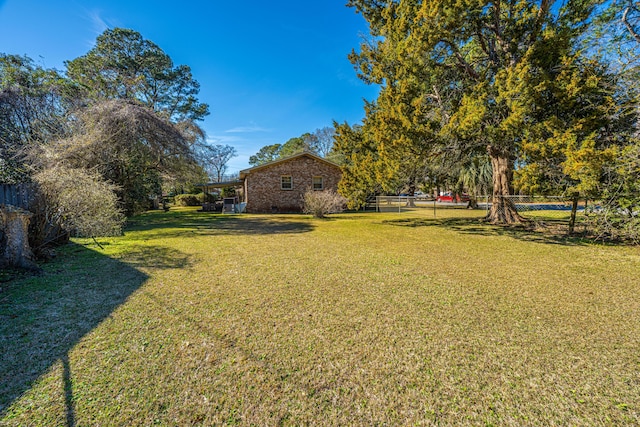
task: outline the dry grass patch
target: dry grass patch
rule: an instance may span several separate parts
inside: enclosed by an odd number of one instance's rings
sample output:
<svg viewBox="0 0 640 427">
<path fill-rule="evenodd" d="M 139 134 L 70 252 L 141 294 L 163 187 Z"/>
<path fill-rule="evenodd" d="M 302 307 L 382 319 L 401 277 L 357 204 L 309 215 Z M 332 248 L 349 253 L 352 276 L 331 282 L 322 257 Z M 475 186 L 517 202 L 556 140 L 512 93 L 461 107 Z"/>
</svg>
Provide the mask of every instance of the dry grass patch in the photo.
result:
<svg viewBox="0 0 640 427">
<path fill-rule="evenodd" d="M 63 256 L 47 266 L 45 276 L 17 282 L 0 295 L 0 341 L 9 343 L 11 364 L 0 367 L 0 378 L 18 385 L 0 388 L 1 425 L 75 424 L 80 425 L 195 425 L 199 424 L 284 425 L 631 425 L 640 423 L 640 253 L 639 248 L 592 245 L 520 229 L 504 229 L 477 223 L 474 212 L 454 211 L 451 218 L 416 212 L 404 214 L 344 214 L 325 221 L 303 216 L 218 216 L 185 209 L 168 213 L 152 213 L 136 219 L 124 237 L 105 241 L 103 251 L 82 240 L 73 259 Z"/>
</svg>

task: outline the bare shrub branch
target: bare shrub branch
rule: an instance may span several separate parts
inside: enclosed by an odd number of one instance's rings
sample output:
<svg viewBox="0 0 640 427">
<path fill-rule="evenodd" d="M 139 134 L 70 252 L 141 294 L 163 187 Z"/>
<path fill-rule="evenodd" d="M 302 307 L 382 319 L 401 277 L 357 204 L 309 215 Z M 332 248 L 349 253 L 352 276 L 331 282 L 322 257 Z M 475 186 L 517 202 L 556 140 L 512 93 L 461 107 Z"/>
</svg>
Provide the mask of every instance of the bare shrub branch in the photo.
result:
<svg viewBox="0 0 640 427">
<path fill-rule="evenodd" d="M 106 182 L 96 173 L 81 169 L 75 169 L 60 166 L 44 170 L 35 175 L 34 179 L 38 183 L 40 190 L 46 201 L 46 213 L 49 221 L 60 226 L 71 234 L 80 237 L 101 237 L 121 234 L 124 221 L 124 217 L 118 206 L 118 201 L 115 194 L 116 186 Z"/>
<path fill-rule="evenodd" d="M 324 218 L 327 214 L 342 212 L 346 203 L 346 199 L 332 190 L 316 191 L 312 190 L 308 190 L 303 196 L 304 205 L 303 209 L 304 213 L 311 214 L 317 218 Z"/>
</svg>

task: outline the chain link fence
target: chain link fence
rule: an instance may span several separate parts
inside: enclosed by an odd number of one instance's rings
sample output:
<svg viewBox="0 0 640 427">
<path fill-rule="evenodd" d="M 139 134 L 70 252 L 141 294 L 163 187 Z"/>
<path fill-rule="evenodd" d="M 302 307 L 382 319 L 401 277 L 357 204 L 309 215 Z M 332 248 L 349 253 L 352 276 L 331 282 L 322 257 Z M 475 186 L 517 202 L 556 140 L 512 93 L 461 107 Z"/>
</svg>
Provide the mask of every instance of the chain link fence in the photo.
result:
<svg viewBox="0 0 640 427">
<path fill-rule="evenodd" d="M 520 195 L 515 195 L 511 196 L 499 196 L 507 203 L 496 203 L 500 207 L 511 204 L 522 217 L 533 220 L 564 220 L 569 221 L 573 204 L 573 199 L 561 196 L 542 196 Z M 476 197 L 478 209 L 483 209 L 488 213 L 494 202 L 494 196 L 488 195 Z M 588 203 L 585 199 L 577 201 L 576 218 L 577 220 L 588 212 Z M 596 206 L 592 202 L 591 207 Z"/>
<path fill-rule="evenodd" d="M 480 195 L 482 196 L 470 197 L 470 201 L 460 202 L 453 202 L 437 201 L 433 198 L 427 197 L 399 196 L 378 196 L 368 204 L 368 208 L 380 212 L 394 212 L 398 213 L 419 210 L 432 210 L 436 217 L 439 210 L 464 209 L 471 209 L 484 211 L 488 214 L 494 202 L 494 197 L 490 195 Z M 546 196 L 515 195 L 511 196 L 500 196 L 504 199 L 507 199 L 506 203 L 497 203 L 497 207 L 512 204 L 520 216 L 533 221 L 552 221 L 569 223 L 573 202 L 571 198 L 560 196 Z M 576 212 L 576 223 L 582 221 L 587 213 L 598 206 L 597 202 L 578 200 Z"/>
<path fill-rule="evenodd" d="M 376 212 L 404 212 L 417 209 L 436 209 L 436 204 L 443 205 L 439 208 L 467 207 L 467 203 L 460 204 L 456 203 L 448 203 L 447 206 L 442 203 L 437 203 L 434 199 L 426 197 L 406 196 L 376 196 L 374 203 L 369 203 L 367 208 L 375 208 Z"/>
</svg>

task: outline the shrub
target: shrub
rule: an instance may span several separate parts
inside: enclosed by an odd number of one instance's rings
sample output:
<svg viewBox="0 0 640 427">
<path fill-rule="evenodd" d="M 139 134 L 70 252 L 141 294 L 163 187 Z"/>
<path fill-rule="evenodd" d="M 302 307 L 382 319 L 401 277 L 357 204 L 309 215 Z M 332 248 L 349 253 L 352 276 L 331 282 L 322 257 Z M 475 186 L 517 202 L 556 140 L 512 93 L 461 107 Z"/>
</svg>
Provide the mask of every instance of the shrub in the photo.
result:
<svg viewBox="0 0 640 427">
<path fill-rule="evenodd" d="M 223 198 L 226 197 L 232 197 L 236 196 L 236 192 L 235 188 L 227 187 L 222 189 L 221 195 Z"/>
<path fill-rule="evenodd" d="M 217 199 L 216 195 L 210 194 L 206 194 L 202 192 L 196 195 L 200 203 L 200 204 L 205 203 L 214 203 Z"/>
<path fill-rule="evenodd" d="M 610 183 L 605 189 L 602 202 L 593 207 L 587 218 L 587 223 L 593 230 L 599 240 L 616 240 L 632 242 L 636 244 L 640 243 L 640 144 L 636 143 L 623 149 L 620 154 L 610 166 L 608 179 Z"/>
<path fill-rule="evenodd" d="M 81 169 L 68 168 L 59 166 L 41 171 L 33 177 L 39 186 L 39 191 L 42 199 L 36 214 L 41 216 L 49 223 L 57 226 L 74 236 L 85 237 L 97 237 L 117 235 L 121 234 L 125 218 L 119 207 L 118 199 L 115 193 L 117 187 L 105 181 L 96 173 Z"/>
<path fill-rule="evenodd" d="M 586 224 L 593 233 L 596 240 L 624 241 L 636 244 L 640 244 L 640 213 L 625 211 L 618 204 L 608 200 L 601 206 L 591 210 L 586 217 Z"/>
<path fill-rule="evenodd" d="M 303 210 L 304 212 L 312 215 L 317 218 L 323 218 L 327 215 L 333 213 L 342 212 L 346 203 L 346 199 L 332 190 L 317 191 L 315 190 L 308 190 L 303 196 L 304 205 Z"/>
<path fill-rule="evenodd" d="M 190 194 L 180 194 L 175 196 L 174 203 L 178 206 L 197 206 L 201 204 L 201 200 L 198 195 Z"/>
</svg>

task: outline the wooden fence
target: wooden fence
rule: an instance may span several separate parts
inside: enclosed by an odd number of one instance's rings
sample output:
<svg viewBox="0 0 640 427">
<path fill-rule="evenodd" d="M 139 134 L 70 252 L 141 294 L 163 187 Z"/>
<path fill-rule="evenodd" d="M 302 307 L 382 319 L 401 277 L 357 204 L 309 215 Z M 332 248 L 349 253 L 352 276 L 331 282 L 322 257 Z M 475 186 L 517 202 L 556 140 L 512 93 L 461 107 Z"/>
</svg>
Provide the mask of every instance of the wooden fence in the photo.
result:
<svg viewBox="0 0 640 427">
<path fill-rule="evenodd" d="M 0 205 L 13 205 L 25 209 L 29 209 L 35 193 L 35 188 L 33 184 L 0 184 Z"/>
</svg>

